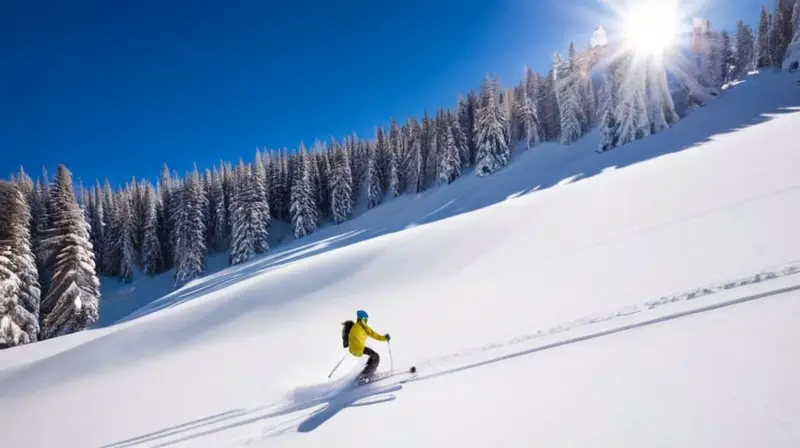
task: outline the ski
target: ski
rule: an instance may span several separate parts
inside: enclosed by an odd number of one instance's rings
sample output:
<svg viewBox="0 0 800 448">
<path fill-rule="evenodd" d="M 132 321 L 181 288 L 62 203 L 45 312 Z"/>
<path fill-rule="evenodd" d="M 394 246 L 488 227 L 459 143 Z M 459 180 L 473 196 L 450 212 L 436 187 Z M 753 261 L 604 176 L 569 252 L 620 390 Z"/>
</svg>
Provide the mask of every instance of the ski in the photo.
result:
<svg viewBox="0 0 800 448">
<path fill-rule="evenodd" d="M 359 386 L 369 384 L 402 374 L 415 374 L 417 371 L 416 366 L 412 366 L 408 368 L 390 370 L 385 372 L 377 373 L 368 378 L 362 378 L 360 377 L 356 379 L 356 384 Z"/>
</svg>

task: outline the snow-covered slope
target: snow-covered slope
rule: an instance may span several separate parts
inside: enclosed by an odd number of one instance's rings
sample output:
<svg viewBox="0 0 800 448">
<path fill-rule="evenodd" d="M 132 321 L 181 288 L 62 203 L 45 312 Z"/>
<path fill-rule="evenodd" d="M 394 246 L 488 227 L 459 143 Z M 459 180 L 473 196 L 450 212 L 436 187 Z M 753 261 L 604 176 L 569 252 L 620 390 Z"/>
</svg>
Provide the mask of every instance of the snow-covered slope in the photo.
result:
<svg viewBox="0 0 800 448">
<path fill-rule="evenodd" d="M 150 303 L 116 325 L 0 352 L 0 416 L 3 446 L 136 447 L 143 446 L 344 446 L 354 443 L 381 446 L 703 446 L 793 446 L 800 438 L 800 400 L 794 344 L 800 337 L 800 161 L 796 137 L 800 122 L 800 92 L 788 74 L 766 74 L 750 78 L 668 131 L 601 155 L 594 152 L 598 138 L 590 136 L 572 146 L 544 145 L 523 153 L 507 168 L 485 179 L 472 176 L 418 196 L 398 198 L 342 225 L 328 227 L 249 264 L 220 271 Z M 374 329 L 392 334 L 391 355 L 387 343 L 370 343 L 382 356 L 381 368 L 417 365 L 417 377 L 400 376 L 354 390 L 342 389 L 359 362 L 348 357 L 330 381 L 326 377 L 342 354 L 338 325 L 361 308 L 368 309 Z"/>
</svg>

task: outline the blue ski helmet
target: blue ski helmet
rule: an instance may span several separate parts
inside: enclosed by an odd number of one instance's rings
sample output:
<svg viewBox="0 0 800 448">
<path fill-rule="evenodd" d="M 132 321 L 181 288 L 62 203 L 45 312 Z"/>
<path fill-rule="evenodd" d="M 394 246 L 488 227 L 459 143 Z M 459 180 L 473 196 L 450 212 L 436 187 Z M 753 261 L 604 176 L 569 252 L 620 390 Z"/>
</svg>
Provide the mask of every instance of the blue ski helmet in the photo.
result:
<svg viewBox="0 0 800 448">
<path fill-rule="evenodd" d="M 359 320 L 363 319 L 366 320 L 368 319 L 368 315 L 366 311 L 362 310 L 358 310 L 357 313 L 357 319 Z"/>
</svg>

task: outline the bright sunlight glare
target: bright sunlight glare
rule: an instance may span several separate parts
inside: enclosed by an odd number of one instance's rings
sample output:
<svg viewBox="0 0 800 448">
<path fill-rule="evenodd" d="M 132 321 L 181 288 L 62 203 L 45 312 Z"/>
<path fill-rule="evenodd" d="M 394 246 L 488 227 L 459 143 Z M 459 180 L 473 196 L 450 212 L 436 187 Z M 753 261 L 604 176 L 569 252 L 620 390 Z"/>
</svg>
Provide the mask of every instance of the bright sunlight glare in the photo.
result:
<svg viewBox="0 0 800 448">
<path fill-rule="evenodd" d="M 680 12 L 676 3 L 669 0 L 648 0 L 632 6 L 629 10 L 623 12 L 623 25 L 626 39 L 631 47 L 635 48 L 637 52 L 652 55 L 660 54 L 677 43 L 680 30 Z"/>
</svg>

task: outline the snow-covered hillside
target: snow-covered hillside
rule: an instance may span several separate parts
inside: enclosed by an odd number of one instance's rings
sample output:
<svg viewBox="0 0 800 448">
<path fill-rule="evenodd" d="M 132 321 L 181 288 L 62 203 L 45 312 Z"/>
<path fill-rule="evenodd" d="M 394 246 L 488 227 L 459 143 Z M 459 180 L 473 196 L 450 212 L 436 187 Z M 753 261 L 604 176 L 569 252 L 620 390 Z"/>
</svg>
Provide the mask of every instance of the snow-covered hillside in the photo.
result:
<svg viewBox="0 0 800 448">
<path fill-rule="evenodd" d="M 800 440 L 800 402 L 795 343 L 800 337 L 800 158 L 797 141 L 800 118 L 800 93 L 791 74 L 764 74 L 749 78 L 665 132 L 598 155 L 594 134 L 568 147 L 549 144 L 518 152 L 510 166 L 486 178 L 472 176 L 417 196 L 400 197 L 339 226 L 331 226 L 247 264 L 221 270 L 147 304 L 117 324 L 0 352 L 0 417 L 4 447 L 277 446 L 482 446 L 795 446 Z M 330 381 L 326 377 L 341 356 L 340 322 L 368 309 L 374 329 L 392 334 L 391 355 L 387 343 L 370 343 L 383 356 L 380 369 L 416 365 L 420 371 L 349 391 L 342 386 L 360 364 L 348 357 Z M 129 284 L 113 300 L 140 300 L 159 288 L 156 281 Z"/>
</svg>

